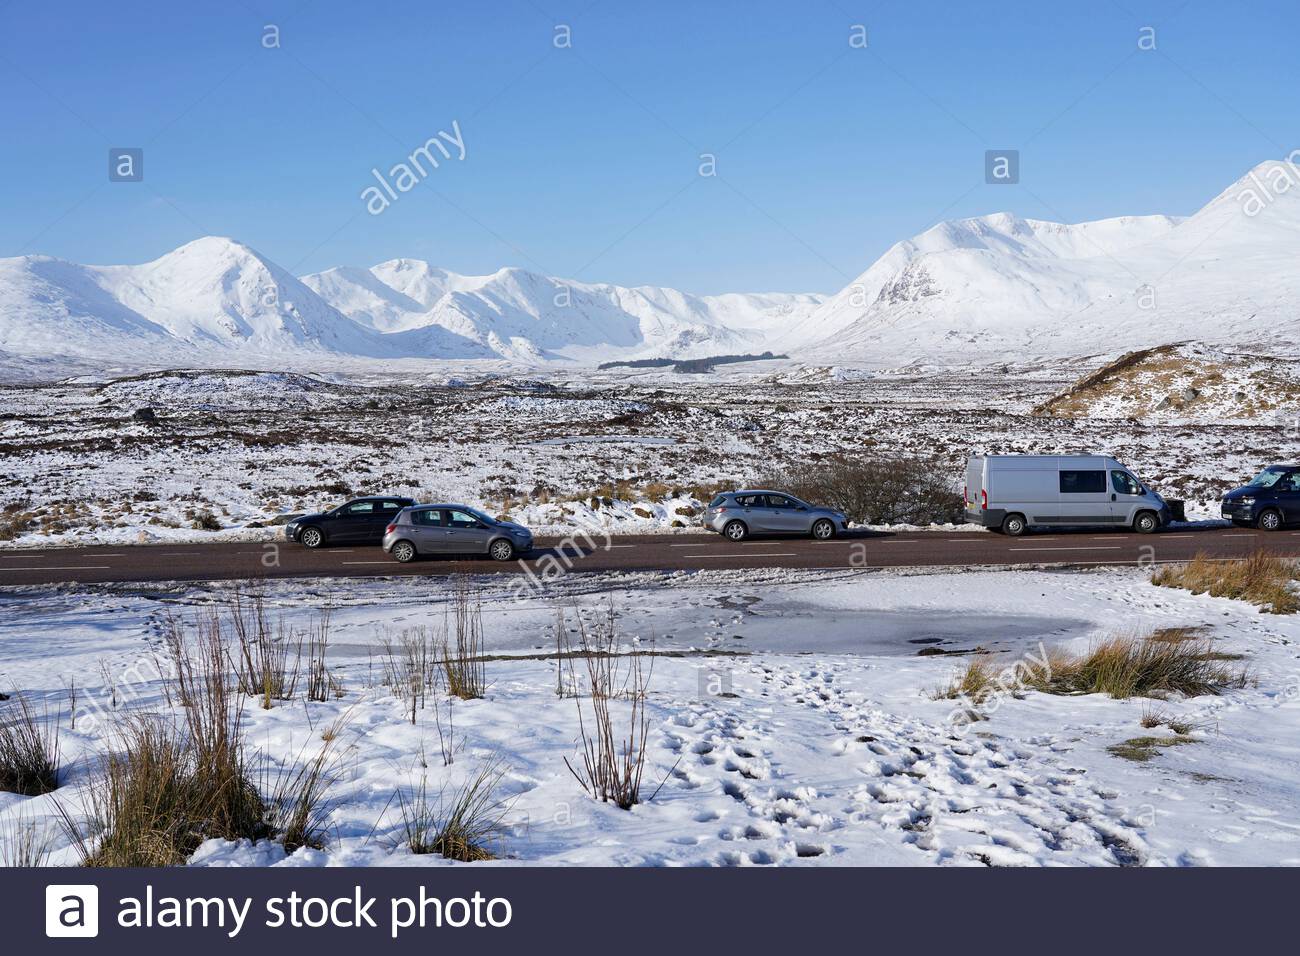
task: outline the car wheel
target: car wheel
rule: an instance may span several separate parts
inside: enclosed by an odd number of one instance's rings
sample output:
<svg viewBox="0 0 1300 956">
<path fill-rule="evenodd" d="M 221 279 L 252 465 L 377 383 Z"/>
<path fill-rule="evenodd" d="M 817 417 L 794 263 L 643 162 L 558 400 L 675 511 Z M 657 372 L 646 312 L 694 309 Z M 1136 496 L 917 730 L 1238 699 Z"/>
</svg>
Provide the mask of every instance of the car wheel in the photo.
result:
<svg viewBox="0 0 1300 956">
<path fill-rule="evenodd" d="M 1155 513 L 1148 511 L 1142 511 L 1134 518 L 1133 529 L 1137 533 L 1148 534 L 1155 532 L 1159 526 L 1159 519 Z"/>
<path fill-rule="evenodd" d="M 724 536 L 733 541 L 743 541 L 748 535 L 748 529 L 744 522 L 738 520 L 734 520 L 727 523 L 723 530 Z"/>
<path fill-rule="evenodd" d="M 1258 517 L 1257 524 L 1260 529 L 1268 531 L 1275 531 L 1280 529 L 1283 523 L 1281 513 L 1275 509 L 1270 508 L 1263 511 Z"/>
<path fill-rule="evenodd" d="M 819 519 L 813 523 L 811 530 L 811 534 L 814 539 L 823 540 L 828 540 L 835 536 L 835 527 L 833 522 L 828 519 Z"/>
<path fill-rule="evenodd" d="M 1005 517 L 1002 526 L 1002 531 L 1009 536 L 1017 537 L 1023 535 L 1027 529 L 1027 524 L 1023 515 L 1017 514 L 1010 514 Z"/>
<path fill-rule="evenodd" d="M 414 560 L 417 554 L 415 546 L 411 542 L 402 540 L 394 544 L 390 550 L 391 556 L 400 563 L 408 563 Z"/>
<path fill-rule="evenodd" d="M 510 541 L 503 539 L 497 539 L 490 544 L 489 549 L 489 554 L 495 561 L 510 561 L 515 555 L 515 547 Z"/>
<path fill-rule="evenodd" d="M 323 533 L 319 528 L 313 527 L 309 527 L 300 532 L 299 541 L 303 546 L 312 549 L 320 547 L 324 542 L 324 537 Z"/>
</svg>

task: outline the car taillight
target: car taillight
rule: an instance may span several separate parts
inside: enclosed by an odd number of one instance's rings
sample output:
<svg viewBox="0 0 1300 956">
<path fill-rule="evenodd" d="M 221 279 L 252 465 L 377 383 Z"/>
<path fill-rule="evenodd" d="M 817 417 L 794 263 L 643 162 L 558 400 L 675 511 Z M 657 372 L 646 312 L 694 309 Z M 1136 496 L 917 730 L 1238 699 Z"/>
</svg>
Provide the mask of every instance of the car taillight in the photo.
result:
<svg viewBox="0 0 1300 956">
<path fill-rule="evenodd" d="M 394 522 L 387 525 L 385 530 L 385 534 L 391 534 L 396 530 L 397 526 Z"/>
<path fill-rule="evenodd" d="M 981 490 L 981 510 L 987 510 L 988 506 L 988 498 L 986 490 Z"/>
<path fill-rule="evenodd" d="M 966 504 L 970 503 L 968 492 L 968 486 L 964 484 L 963 487 L 963 499 Z"/>
<path fill-rule="evenodd" d="M 723 513 L 727 511 L 728 510 L 725 506 L 721 506 L 716 509 L 717 514 L 718 513 Z"/>
</svg>

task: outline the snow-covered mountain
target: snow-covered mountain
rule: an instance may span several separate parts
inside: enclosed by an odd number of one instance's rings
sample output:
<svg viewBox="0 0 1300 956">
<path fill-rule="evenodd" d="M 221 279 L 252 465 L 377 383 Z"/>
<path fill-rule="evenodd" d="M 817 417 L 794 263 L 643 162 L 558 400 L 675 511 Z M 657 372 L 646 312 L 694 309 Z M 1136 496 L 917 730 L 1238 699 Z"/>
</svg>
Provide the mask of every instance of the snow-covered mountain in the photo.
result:
<svg viewBox="0 0 1300 956">
<path fill-rule="evenodd" d="M 701 297 L 661 287 L 628 288 L 558 279 L 511 267 L 486 276 L 459 276 L 418 260 L 396 259 L 367 270 L 343 268 L 308 276 L 302 281 L 340 311 L 369 328 L 393 335 L 406 354 L 429 355 L 447 350 L 454 338 L 465 356 L 494 355 L 529 361 L 557 358 L 600 361 L 616 353 L 630 357 L 691 356 L 750 350 L 764 344 L 775 329 L 809 315 L 826 300 L 822 295 L 740 294 Z"/>
<path fill-rule="evenodd" d="M 1072 225 L 1023 219 L 1007 213 L 940 224 L 912 239 L 895 245 L 857 279 L 776 343 L 814 342 L 803 357 L 837 361 L 961 363 L 998 358 L 1073 356 L 1114 352 L 1183 340 L 1249 344 L 1256 348 L 1300 349 L 1300 170 L 1285 163 L 1262 163 L 1189 218 L 1127 217 Z"/>
<path fill-rule="evenodd" d="M 341 267 L 300 280 L 248 247 L 231 239 L 208 237 L 191 242 L 152 262 L 133 266 L 86 266 L 44 256 L 0 259 L 0 353 L 30 359 L 54 356 L 139 364 L 257 361 L 261 364 L 328 362 L 331 356 L 374 358 L 501 358 L 533 364 L 550 360 L 600 361 L 615 357 L 684 357 L 750 350 L 762 345 L 774 327 L 809 314 L 826 300 L 824 296 L 788 294 L 695 296 L 672 289 L 586 284 L 508 268 L 488 276 L 460 276 L 416 260 L 397 259 L 369 269 Z"/>
<path fill-rule="evenodd" d="M 1187 340 L 1296 353 L 1300 343 L 1300 169 L 1283 163 L 1264 163 L 1189 217 L 1125 217 L 1072 225 L 1025 219 L 1006 213 L 944 223 L 892 247 L 853 283 L 832 297 L 780 293 L 698 296 L 665 288 L 584 283 L 508 268 L 486 276 L 461 276 L 418 260 L 396 259 L 368 269 L 343 266 L 299 279 L 236 240 L 212 237 L 196 240 L 150 263 L 133 266 L 85 266 L 40 255 L 0 260 L 0 354 L 6 362 L 57 359 L 160 365 L 231 363 L 318 367 L 346 358 L 504 359 L 532 364 L 554 361 L 596 362 L 613 358 L 684 357 L 773 349 L 810 363 L 844 365 L 946 364 L 1104 354 Z"/>
<path fill-rule="evenodd" d="M 0 349 L 19 355 L 38 357 L 61 354 L 120 362 L 130 360 L 153 362 L 214 357 L 239 352 L 273 355 L 280 353 L 323 352 L 375 357 L 397 354 L 383 337 L 346 318 L 289 273 L 244 245 L 229 239 L 206 237 L 189 243 L 153 261 L 137 266 L 85 266 L 45 256 L 30 256 L 0 260 Z"/>
</svg>

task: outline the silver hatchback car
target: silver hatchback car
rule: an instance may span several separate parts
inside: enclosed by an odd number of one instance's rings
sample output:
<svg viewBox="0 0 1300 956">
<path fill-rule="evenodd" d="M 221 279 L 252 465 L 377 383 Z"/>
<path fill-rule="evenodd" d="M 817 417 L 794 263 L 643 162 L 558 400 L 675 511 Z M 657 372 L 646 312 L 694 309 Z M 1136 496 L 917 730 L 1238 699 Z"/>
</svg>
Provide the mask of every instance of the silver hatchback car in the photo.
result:
<svg viewBox="0 0 1300 956">
<path fill-rule="evenodd" d="M 717 532 L 734 541 L 740 541 L 755 533 L 805 534 L 820 540 L 830 539 L 848 528 L 848 518 L 840 511 L 813 506 L 789 494 L 765 490 L 744 490 L 719 494 L 710 503 L 702 518 L 705 529 Z"/>
<path fill-rule="evenodd" d="M 481 511 L 462 504 L 422 504 L 405 508 L 387 525 L 382 546 L 397 561 L 407 563 L 424 554 L 451 554 L 486 555 L 498 561 L 507 561 L 533 548 L 533 536 L 529 530 L 517 524 L 493 518 Z"/>
</svg>

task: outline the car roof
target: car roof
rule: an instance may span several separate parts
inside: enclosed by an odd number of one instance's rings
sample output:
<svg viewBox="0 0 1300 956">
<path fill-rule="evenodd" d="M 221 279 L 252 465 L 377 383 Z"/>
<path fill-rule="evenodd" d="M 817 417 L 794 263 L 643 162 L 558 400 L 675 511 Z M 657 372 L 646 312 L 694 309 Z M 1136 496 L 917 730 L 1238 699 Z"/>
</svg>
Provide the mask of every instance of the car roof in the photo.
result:
<svg viewBox="0 0 1300 956">
<path fill-rule="evenodd" d="M 405 496 L 389 495 L 370 495 L 356 498 L 350 499 L 349 503 L 368 501 L 401 501 L 414 503 L 414 499 Z"/>
<path fill-rule="evenodd" d="M 408 507 L 415 509 L 429 509 L 434 508 L 451 509 L 474 510 L 480 510 L 461 503 L 415 503 Z"/>
<path fill-rule="evenodd" d="M 779 495 L 794 497 L 791 493 L 780 491 L 773 489 L 744 489 L 726 493 L 728 494 L 737 495 L 760 494 L 781 494 Z"/>
</svg>

